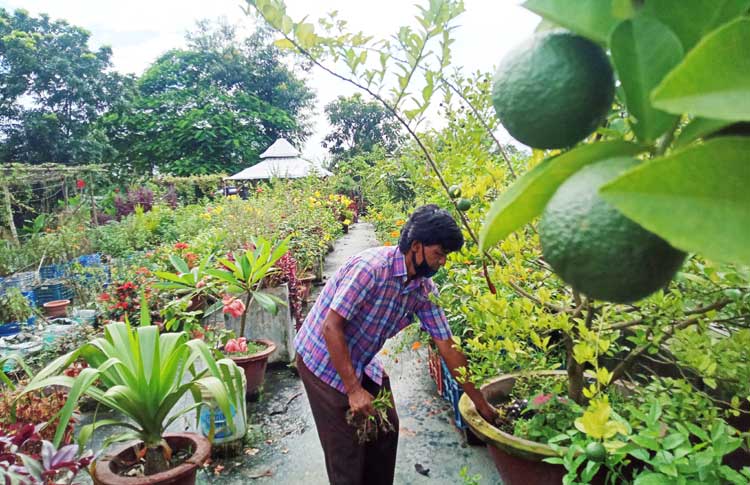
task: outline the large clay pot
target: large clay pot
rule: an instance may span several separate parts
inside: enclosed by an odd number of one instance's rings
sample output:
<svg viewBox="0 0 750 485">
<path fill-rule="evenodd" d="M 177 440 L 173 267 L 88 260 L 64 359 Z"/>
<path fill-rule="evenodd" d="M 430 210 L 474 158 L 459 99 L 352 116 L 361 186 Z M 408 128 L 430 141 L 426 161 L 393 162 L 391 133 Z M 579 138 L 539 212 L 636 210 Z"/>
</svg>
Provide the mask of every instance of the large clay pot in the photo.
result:
<svg viewBox="0 0 750 485">
<path fill-rule="evenodd" d="M 267 346 L 264 350 L 248 356 L 240 357 L 233 357 L 229 355 L 236 364 L 243 369 L 246 379 L 247 385 L 246 396 L 249 398 L 256 396 L 262 387 L 269 357 L 276 349 L 275 343 L 266 339 L 255 339 L 251 341 Z"/>
<path fill-rule="evenodd" d="M 62 300 L 55 300 L 48 302 L 43 305 L 45 312 L 48 317 L 55 318 L 67 317 L 67 308 L 70 303 L 70 300 L 64 299 Z"/>
<path fill-rule="evenodd" d="M 151 485 L 155 484 L 168 485 L 194 485 L 198 468 L 202 466 L 210 456 L 211 446 L 209 441 L 204 437 L 194 433 L 166 433 L 164 437 L 174 452 L 178 450 L 193 449 L 193 454 L 185 462 L 167 471 L 151 475 L 138 477 L 126 477 L 118 475 L 119 467 L 118 462 L 133 462 L 135 449 L 132 445 L 121 447 L 108 454 L 104 455 L 96 461 L 93 470 L 93 477 L 95 485 Z"/>
<path fill-rule="evenodd" d="M 542 459 L 559 456 L 552 448 L 544 444 L 516 437 L 494 427 L 480 416 L 471 400 L 464 393 L 459 402 L 459 411 L 470 429 L 482 440 L 486 443 L 504 485 L 560 485 L 566 472 L 564 466 L 546 463 Z M 507 374 L 491 380 L 482 386 L 480 390 L 490 403 L 497 403 L 504 400 L 510 393 L 519 374 Z M 533 373 L 544 376 L 557 375 L 566 378 L 566 371 L 543 371 Z"/>
</svg>

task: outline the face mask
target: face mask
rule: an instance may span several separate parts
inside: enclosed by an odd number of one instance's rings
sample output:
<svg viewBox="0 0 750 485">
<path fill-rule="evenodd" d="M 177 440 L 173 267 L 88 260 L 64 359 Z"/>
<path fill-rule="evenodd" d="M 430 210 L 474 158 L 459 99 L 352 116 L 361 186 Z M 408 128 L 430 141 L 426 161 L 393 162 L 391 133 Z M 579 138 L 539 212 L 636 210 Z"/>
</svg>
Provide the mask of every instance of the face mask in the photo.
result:
<svg viewBox="0 0 750 485">
<path fill-rule="evenodd" d="M 423 246 L 422 252 L 423 254 L 423 260 L 421 264 L 417 264 L 416 260 L 415 253 L 412 253 L 412 261 L 414 269 L 415 269 L 416 277 L 420 277 L 429 278 L 435 275 L 438 270 L 434 269 L 428 265 L 425 255 Z"/>
</svg>

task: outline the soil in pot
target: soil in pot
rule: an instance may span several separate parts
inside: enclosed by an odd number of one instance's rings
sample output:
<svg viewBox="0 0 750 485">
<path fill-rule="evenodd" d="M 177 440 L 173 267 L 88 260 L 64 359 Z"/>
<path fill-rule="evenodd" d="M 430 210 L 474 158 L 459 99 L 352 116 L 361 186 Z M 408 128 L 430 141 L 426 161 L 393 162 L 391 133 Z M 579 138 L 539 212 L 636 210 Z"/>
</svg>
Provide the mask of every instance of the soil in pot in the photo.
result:
<svg viewBox="0 0 750 485">
<path fill-rule="evenodd" d="M 164 472 L 148 475 L 142 475 L 143 461 L 137 457 L 136 448 L 132 446 L 124 446 L 115 450 L 110 454 L 103 455 L 94 465 L 92 474 L 96 485 L 149 485 L 153 484 L 170 485 L 194 485 L 197 470 L 206 462 L 210 455 L 211 445 L 207 439 L 194 433 L 167 433 L 164 437 L 172 449 L 173 453 L 172 467 Z"/>
</svg>

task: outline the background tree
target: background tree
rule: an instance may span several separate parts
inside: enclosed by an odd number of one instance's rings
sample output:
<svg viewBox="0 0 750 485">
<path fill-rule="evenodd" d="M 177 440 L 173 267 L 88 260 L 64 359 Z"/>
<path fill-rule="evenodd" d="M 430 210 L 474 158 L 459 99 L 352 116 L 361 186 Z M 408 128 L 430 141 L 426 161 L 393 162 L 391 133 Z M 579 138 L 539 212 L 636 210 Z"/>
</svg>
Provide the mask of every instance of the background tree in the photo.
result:
<svg viewBox="0 0 750 485">
<path fill-rule="evenodd" d="M 141 172 L 151 173 L 156 169 L 163 173 L 186 175 L 236 171 L 257 161 L 260 154 L 279 136 L 300 143 L 309 135 L 308 117 L 315 95 L 294 72 L 285 66 L 279 50 L 268 42 L 268 33 L 260 29 L 244 40 L 239 40 L 235 27 L 220 22 L 216 25 L 203 20 L 195 32 L 188 34 L 188 49 L 165 52 L 138 80 L 138 93 L 132 105 L 120 112 L 112 113 L 106 121 L 107 130 L 119 152 L 117 165 Z"/>
<path fill-rule="evenodd" d="M 0 159 L 4 162 L 83 164 L 100 162 L 107 153 L 109 145 L 105 135 L 95 127 L 95 121 L 122 98 L 123 94 L 132 83 L 132 79 L 110 71 L 112 50 L 107 46 L 94 51 L 88 49 L 89 33 L 62 20 L 53 21 L 47 16 L 32 17 L 22 9 L 12 13 L 0 8 L 0 135 L 3 141 L 0 147 Z"/>
<path fill-rule="evenodd" d="M 348 159 L 356 155 L 372 151 L 377 146 L 383 148 L 387 156 L 396 152 L 403 141 L 400 125 L 396 119 L 384 109 L 380 103 L 365 101 L 359 92 L 349 97 L 340 96 L 325 107 L 325 112 L 333 131 L 324 138 L 322 144 L 334 157 L 334 161 Z"/>
</svg>

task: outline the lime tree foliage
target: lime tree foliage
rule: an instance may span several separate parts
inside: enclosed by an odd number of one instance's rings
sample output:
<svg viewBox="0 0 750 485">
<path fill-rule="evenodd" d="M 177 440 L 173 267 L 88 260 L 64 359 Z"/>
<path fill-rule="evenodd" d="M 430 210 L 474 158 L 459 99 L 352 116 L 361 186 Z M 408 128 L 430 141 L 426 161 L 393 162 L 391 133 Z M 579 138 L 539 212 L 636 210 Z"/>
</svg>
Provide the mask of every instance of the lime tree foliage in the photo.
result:
<svg viewBox="0 0 750 485">
<path fill-rule="evenodd" d="M 359 92 L 349 97 L 341 96 L 325 106 L 325 113 L 332 130 L 324 139 L 322 144 L 334 157 L 335 161 L 347 160 L 357 155 L 372 152 L 376 147 L 380 147 L 387 156 L 394 155 L 403 141 L 400 123 L 380 103 L 372 101 L 365 101 Z"/>
<path fill-rule="evenodd" d="M 442 303 L 460 346 L 469 354 L 472 379 L 478 381 L 516 369 L 549 369 L 565 364 L 568 379 L 563 391 L 584 410 L 574 421 L 555 423 L 561 463 L 570 470 L 565 483 L 587 482 L 603 466 L 617 483 L 747 483 L 750 470 L 737 471 L 723 464 L 722 458 L 743 444 L 736 429 L 750 410 L 750 328 L 750 209 L 747 123 L 750 119 L 750 68 L 745 51 L 750 42 L 750 0 L 716 1 L 530 0 L 523 5 L 544 18 L 540 32 L 500 63 L 493 80 L 482 72 L 464 78 L 451 69 L 453 34 L 463 2 L 432 0 L 418 7 L 415 21 L 384 40 L 351 30 L 335 13 L 316 22 L 292 20 L 281 0 L 254 0 L 248 5 L 278 31 L 277 45 L 297 50 L 325 71 L 356 86 L 391 112 L 411 138 L 399 157 L 378 162 L 365 177 L 373 177 L 397 169 L 414 195 L 414 204 L 433 202 L 454 208 L 470 242 L 461 254 L 452 255 L 439 279 Z M 393 245 L 407 210 L 385 186 L 370 214 L 381 238 Z M 493 136 L 500 121 L 509 132 L 534 148 L 530 156 L 509 150 Z M 442 130 L 420 130 L 421 123 L 436 94 L 442 101 L 438 110 L 449 126 Z M 643 383 L 626 403 L 613 389 L 615 382 L 632 379 Z M 676 378 L 660 377 L 666 367 Z M 627 466 L 636 459 L 640 464 L 636 471 Z"/>
<path fill-rule="evenodd" d="M 295 143 L 302 142 L 309 134 L 308 120 L 314 95 L 297 74 L 284 64 L 282 53 L 269 43 L 267 31 L 259 30 L 243 40 L 231 25 L 201 22 L 196 32 L 188 34 L 188 48 L 169 51 L 156 60 L 138 80 L 136 94 L 130 104 L 106 117 L 103 123 L 118 152 L 114 166 L 142 173 L 160 172 L 179 176 L 218 173 L 232 173 L 259 161 L 258 156 L 279 137 L 284 137 Z"/>
<path fill-rule="evenodd" d="M 105 46 L 93 51 L 88 47 L 90 32 L 61 20 L 53 20 L 45 15 L 35 17 L 20 9 L 12 13 L 5 9 L 0 9 L 0 136 L 0 158 L 1 162 L 50 163 L 77 165 L 102 162 L 111 152 L 106 136 L 96 125 L 97 119 L 122 101 L 132 84 L 133 79 L 111 72 L 111 49 Z"/>
</svg>

